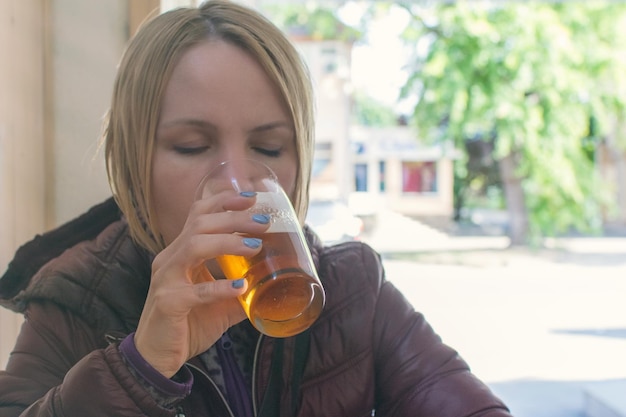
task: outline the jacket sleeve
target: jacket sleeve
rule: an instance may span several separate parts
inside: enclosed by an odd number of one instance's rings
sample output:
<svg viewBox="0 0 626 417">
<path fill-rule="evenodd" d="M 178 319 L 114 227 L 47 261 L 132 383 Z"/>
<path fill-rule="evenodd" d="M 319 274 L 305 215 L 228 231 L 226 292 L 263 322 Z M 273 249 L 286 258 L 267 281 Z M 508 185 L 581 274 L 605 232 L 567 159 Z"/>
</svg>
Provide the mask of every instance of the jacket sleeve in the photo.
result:
<svg viewBox="0 0 626 417">
<path fill-rule="evenodd" d="M 105 341 L 95 340 L 94 332 L 82 321 L 51 303 L 32 302 L 27 309 L 26 318 L 5 370 L 0 372 L 0 417 L 73 417 L 77 416 L 172 417 L 176 411 L 160 407 L 149 393 L 139 384 L 122 359 L 117 344 L 106 345 Z"/>
<path fill-rule="evenodd" d="M 467 363 L 451 348 L 445 345 L 420 313 L 416 312 L 409 302 L 394 285 L 384 279 L 384 273 L 381 266 L 369 269 L 381 275 L 377 279 L 381 283 L 374 322 L 375 363 L 377 379 L 377 409 L 376 416 L 459 417 L 510 417 L 508 409 L 490 390 L 487 386 L 471 373 Z"/>
</svg>

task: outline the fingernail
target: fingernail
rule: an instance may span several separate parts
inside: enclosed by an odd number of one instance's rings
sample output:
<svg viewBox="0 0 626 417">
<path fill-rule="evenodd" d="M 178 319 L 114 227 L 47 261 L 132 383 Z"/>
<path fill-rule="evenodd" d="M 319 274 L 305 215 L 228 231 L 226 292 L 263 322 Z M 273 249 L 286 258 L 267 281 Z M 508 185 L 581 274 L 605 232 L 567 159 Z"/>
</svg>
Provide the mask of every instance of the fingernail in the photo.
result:
<svg viewBox="0 0 626 417">
<path fill-rule="evenodd" d="M 240 192 L 240 195 L 244 197 L 252 197 L 256 195 L 256 192 L 252 191 L 242 191 L 244 192 Z"/>
<path fill-rule="evenodd" d="M 261 239 L 255 238 L 244 238 L 243 241 L 244 245 L 250 248 L 256 249 L 257 248 L 261 245 L 262 242 Z"/>
<path fill-rule="evenodd" d="M 232 287 L 236 289 L 242 288 L 244 284 L 244 278 L 239 279 L 235 280 L 232 283 Z"/>
<path fill-rule="evenodd" d="M 263 224 L 268 224 L 270 220 L 270 219 L 269 215 L 261 214 L 254 214 L 252 217 L 253 220 L 258 223 Z"/>
</svg>

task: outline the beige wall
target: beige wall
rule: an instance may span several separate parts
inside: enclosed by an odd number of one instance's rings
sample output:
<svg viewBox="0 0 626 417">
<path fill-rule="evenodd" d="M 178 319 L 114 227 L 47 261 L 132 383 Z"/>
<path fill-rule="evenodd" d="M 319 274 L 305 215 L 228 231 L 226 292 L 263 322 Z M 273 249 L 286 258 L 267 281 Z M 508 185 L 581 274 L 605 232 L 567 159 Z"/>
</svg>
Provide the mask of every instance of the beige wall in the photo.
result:
<svg viewBox="0 0 626 417">
<path fill-rule="evenodd" d="M 44 228 L 44 154 L 45 144 L 44 137 L 43 50 L 44 28 L 44 11 L 42 1 L 6 0 L 0 7 L 0 50 L 3 57 L 0 62 L 0 270 L 4 271 L 17 245 Z M 20 321 L 19 316 L 0 310 L 0 360 L 3 366 L 13 342 L 12 335 L 16 334 Z"/>
<path fill-rule="evenodd" d="M 313 180 L 311 187 L 311 198 L 336 198 L 347 200 L 349 194 L 353 189 L 352 179 L 353 173 L 353 163 L 349 149 L 350 123 L 350 97 L 347 93 L 350 88 L 350 66 L 351 44 L 339 41 L 313 41 L 309 39 L 294 39 L 295 43 L 306 62 L 312 78 L 316 102 L 316 140 L 318 144 L 326 143 L 332 146 L 330 156 L 332 161 L 328 171 L 330 182 L 323 179 Z"/>
<path fill-rule="evenodd" d="M 453 214 L 453 162 L 451 159 L 442 157 L 437 160 L 437 192 L 431 193 L 404 193 L 402 190 L 402 164 L 403 160 L 399 158 L 393 158 L 387 159 L 387 169 L 386 178 L 388 179 L 386 191 L 384 195 L 385 201 L 385 207 L 392 210 L 409 216 L 450 218 Z"/>
<path fill-rule="evenodd" d="M 110 194 L 102 156 L 98 149 L 102 118 L 108 106 L 115 70 L 127 39 L 148 13 L 159 7 L 159 0 L 110 0 L 99 2 L 76 0 L 5 0 L 0 5 L 0 51 L 5 58 L 0 60 L 0 179 L 0 274 L 4 272 L 16 249 L 34 236 L 67 221 Z M 18 331 L 22 317 L 0 308 L 0 368 L 4 367 Z"/>
<path fill-rule="evenodd" d="M 383 207 L 409 216 L 430 217 L 444 217 L 449 218 L 453 213 L 453 160 L 459 156 L 457 151 L 440 146 L 423 144 L 418 141 L 415 130 L 410 127 L 402 126 L 375 128 L 366 128 L 362 126 L 352 126 L 350 131 L 352 139 L 365 145 L 365 152 L 355 158 L 356 162 L 368 165 L 368 193 L 371 201 L 377 202 L 371 210 Z M 413 162 L 416 161 L 436 161 L 437 192 L 428 193 L 406 193 L 402 191 L 403 185 L 403 162 Z M 385 179 L 385 192 L 380 192 L 379 187 L 380 178 L 379 169 L 379 164 L 382 160 L 386 163 Z M 368 201 L 362 195 L 360 201 Z"/>
<path fill-rule="evenodd" d="M 87 2 L 79 0 L 55 0 L 49 16 L 51 28 L 51 47 L 48 76 L 48 119 L 47 130 L 51 139 L 51 151 L 48 155 L 47 183 L 48 199 L 47 226 L 52 227 L 73 218 L 95 203 L 107 197 L 110 193 L 107 182 L 103 158 L 98 149 L 102 118 L 108 108 L 116 66 L 128 36 L 126 1 Z"/>
</svg>

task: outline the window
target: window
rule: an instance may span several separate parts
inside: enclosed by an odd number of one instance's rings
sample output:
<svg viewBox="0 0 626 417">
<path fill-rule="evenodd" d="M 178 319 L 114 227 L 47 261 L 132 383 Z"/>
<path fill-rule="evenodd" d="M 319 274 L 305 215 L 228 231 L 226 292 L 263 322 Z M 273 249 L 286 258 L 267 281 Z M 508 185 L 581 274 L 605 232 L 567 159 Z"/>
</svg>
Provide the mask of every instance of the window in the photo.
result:
<svg viewBox="0 0 626 417">
<path fill-rule="evenodd" d="M 402 162 L 402 191 L 406 193 L 430 193 L 437 192 L 437 186 L 436 163 L 433 161 L 422 161 L 418 162 Z"/>
<path fill-rule="evenodd" d="M 323 67 L 323 72 L 326 74 L 332 74 L 336 72 L 338 67 L 337 60 L 337 52 L 336 48 L 332 47 L 327 47 L 322 49 L 322 55 L 326 58 L 325 63 Z"/>
<path fill-rule="evenodd" d="M 324 171 L 329 167 L 331 163 L 332 151 L 332 143 L 328 141 L 320 141 L 315 143 L 315 149 L 313 165 L 312 170 L 312 177 L 316 178 L 323 174 Z"/>
<path fill-rule="evenodd" d="M 359 192 L 363 192 L 367 191 L 367 185 L 368 179 L 367 164 L 355 164 L 355 191 Z"/>
<path fill-rule="evenodd" d="M 312 171 L 311 175 L 314 179 L 320 176 L 327 167 L 329 167 L 331 160 L 328 158 L 315 158 L 313 162 Z"/>
<path fill-rule="evenodd" d="M 384 160 L 380 160 L 382 161 L 379 161 L 379 190 L 380 192 L 384 192 L 386 188 L 386 163 Z"/>
</svg>

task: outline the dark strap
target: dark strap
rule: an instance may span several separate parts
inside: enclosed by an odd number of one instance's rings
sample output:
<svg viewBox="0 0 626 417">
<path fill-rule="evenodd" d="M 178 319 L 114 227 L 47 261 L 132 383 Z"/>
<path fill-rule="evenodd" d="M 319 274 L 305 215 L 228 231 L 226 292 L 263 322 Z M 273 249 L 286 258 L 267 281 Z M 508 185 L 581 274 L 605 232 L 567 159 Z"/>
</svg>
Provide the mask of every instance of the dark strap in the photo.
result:
<svg viewBox="0 0 626 417">
<path fill-rule="evenodd" d="M 278 417 L 280 414 L 280 394 L 283 383 L 282 378 L 282 362 L 284 347 L 284 339 L 280 338 L 274 340 L 274 349 L 272 355 L 270 374 L 268 384 L 261 406 L 258 417 Z"/>
<path fill-rule="evenodd" d="M 280 416 L 280 398 L 282 389 L 285 384 L 282 377 L 282 370 L 284 351 L 284 339 L 275 339 L 271 363 L 270 375 L 267 387 L 258 416 L 259 417 L 275 417 Z M 310 332 L 307 330 L 296 336 L 294 350 L 291 381 L 291 416 L 295 416 L 299 405 L 300 386 L 309 352 L 310 340 Z"/>
<path fill-rule="evenodd" d="M 302 379 L 309 352 L 310 342 L 310 334 L 309 329 L 296 336 L 292 379 L 292 397 L 291 402 L 292 416 L 295 416 L 299 405 L 300 386 Z"/>
</svg>

